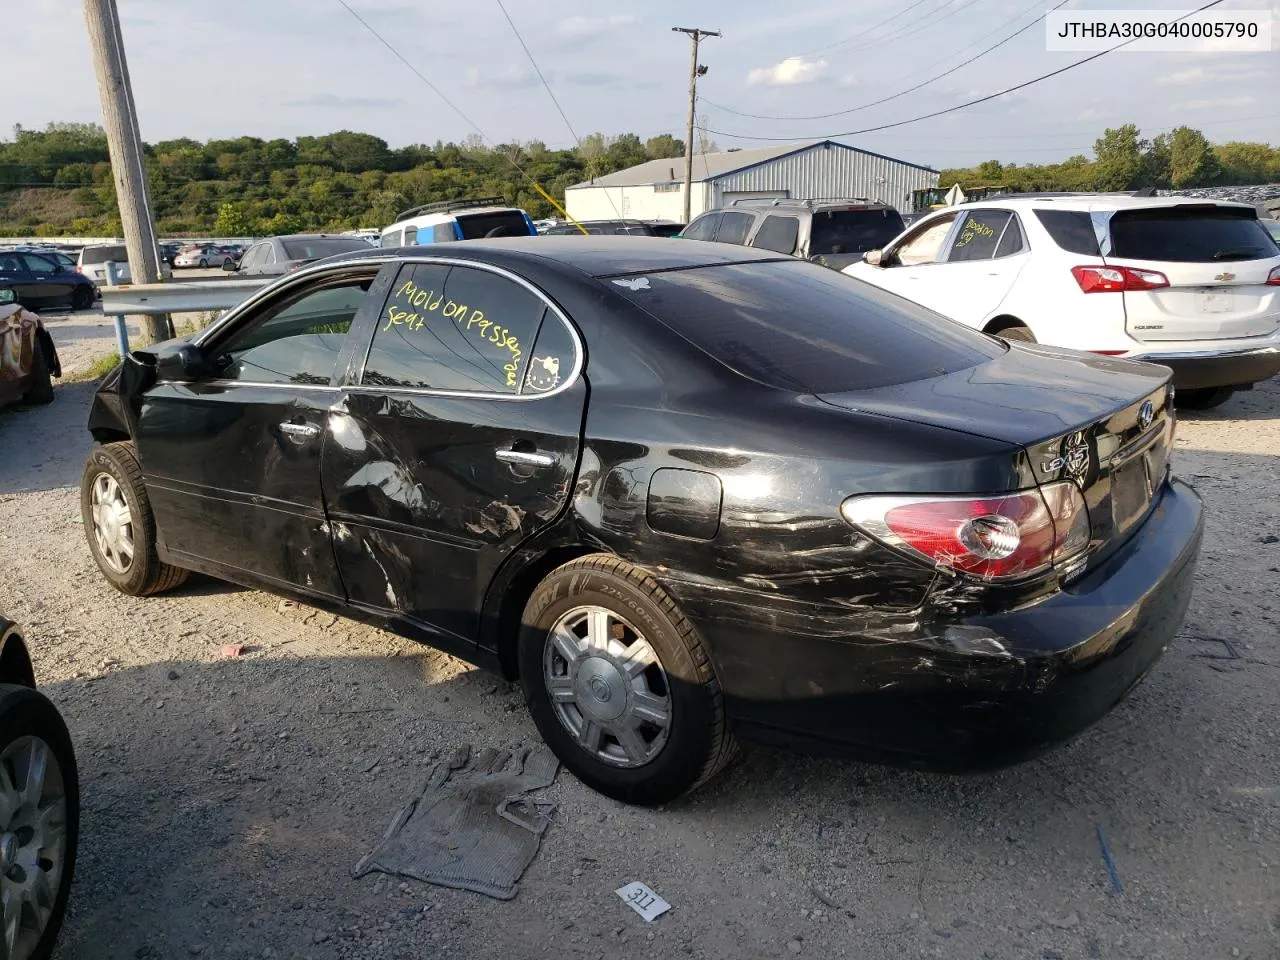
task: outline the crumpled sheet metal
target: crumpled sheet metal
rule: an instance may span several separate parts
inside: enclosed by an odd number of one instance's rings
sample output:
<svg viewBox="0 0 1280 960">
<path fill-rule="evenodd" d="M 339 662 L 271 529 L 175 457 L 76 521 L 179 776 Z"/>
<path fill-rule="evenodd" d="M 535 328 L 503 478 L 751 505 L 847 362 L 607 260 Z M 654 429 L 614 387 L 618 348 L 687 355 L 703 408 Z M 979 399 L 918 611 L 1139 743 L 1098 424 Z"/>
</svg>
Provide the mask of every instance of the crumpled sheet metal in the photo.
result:
<svg viewBox="0 0 1280 960">
<path fill-rule="evenodd" d="M 558 772 L 559 761 L 543 746 L 501 750 L 487 748 L 475 753 L 465 744 L 448 760 L 437 764 L 417 796 L 401 810 L 378 845 L 356 865 L 355 877 L 378 871 L 444 886 L 475 891 L 505 901 L 517 896 L 519 879 L 536 854 L 555 807 L 554 803 L 529 797 L 530 792 L 550 786 Z"/>
<path fill-rule="evenodd" d="M 16 381 L 30 375 L 34 361 L 37 331 L 40 325 L 39 316 L 16 304 L 0 305 L 0 382 Z"/>
</svg>

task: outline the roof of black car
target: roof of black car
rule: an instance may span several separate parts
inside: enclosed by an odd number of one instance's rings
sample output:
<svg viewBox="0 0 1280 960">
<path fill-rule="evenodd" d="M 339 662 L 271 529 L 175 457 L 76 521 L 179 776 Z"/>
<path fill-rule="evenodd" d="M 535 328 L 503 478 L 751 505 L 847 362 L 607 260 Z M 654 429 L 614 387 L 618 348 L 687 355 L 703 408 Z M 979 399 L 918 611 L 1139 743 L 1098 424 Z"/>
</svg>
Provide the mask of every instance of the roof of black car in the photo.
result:
<svg viewBox="0 0 1280 960">
<path fill-rule="evenodd" d="M 390 248 L 373 248 L 325 258 L 327 263 L 375 257 L 444 257 L 506 263 L 523 259 L 531 261 L 548 260 L 575 268 L 592 277 L 602 277 L 748 262 L 794 259 L 773 252 L 735 245 L 701 241 L 639 236 L 578 235 L 482 239 L 437 245 Z"/>
</svg>

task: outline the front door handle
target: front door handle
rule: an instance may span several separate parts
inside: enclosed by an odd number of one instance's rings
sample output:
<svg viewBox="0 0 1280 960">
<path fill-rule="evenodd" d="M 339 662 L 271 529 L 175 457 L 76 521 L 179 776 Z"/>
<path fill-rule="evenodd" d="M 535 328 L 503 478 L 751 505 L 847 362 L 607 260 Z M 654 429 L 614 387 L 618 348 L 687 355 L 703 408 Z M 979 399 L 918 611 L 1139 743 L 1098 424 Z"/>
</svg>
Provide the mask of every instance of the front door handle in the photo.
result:
<svg viewBox="0 0 1280 960">
<path fill-rule="evenodd" d="M 500 449 L 494 452 L 497 459 L 508 464 L 544 468 L 553 466 L 556 462 L 556 458 L 549 454 L 517 449 Z"/>
<path fill-rule="evenodd" d="M 299 440 L 312 438 L 319 435 L 320 429 L 318 425 L 306 423 L 284 422 L 278 425 L 281 432 Z"/>
</svg>

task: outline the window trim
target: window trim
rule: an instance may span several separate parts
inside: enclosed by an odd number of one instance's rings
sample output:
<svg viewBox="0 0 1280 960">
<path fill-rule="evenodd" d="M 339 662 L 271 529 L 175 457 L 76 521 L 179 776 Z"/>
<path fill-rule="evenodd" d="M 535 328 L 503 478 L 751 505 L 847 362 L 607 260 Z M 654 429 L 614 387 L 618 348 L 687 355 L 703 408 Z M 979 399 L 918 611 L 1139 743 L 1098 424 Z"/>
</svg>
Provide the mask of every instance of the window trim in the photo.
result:
<svg viewBox="0 0 1280 960">
<path fill-rule="evenodd" d="M 399 261 L 402 267 L 417 264 L 428 264 L 467 267 L 491 273 L 513 281 L 533 294 L 544 306 L 544 324 L 548 313 L 555 316 L 563 326 L 567 328 L 574 346 L 574 362 L 569 375 L 553 389 L 535 394 L 523 394 L 523 378 L 515 393 L 507 393 L 399 386 L 366 385 L 358 381 L 363 378 L 377 326 L 371 332 L 358 368 L 351 370 L 358 382 L 342 385 L 342 389 L 382 395 L 403 394 L 468 399 L 487 399 L 507 401 L 533 401 L 554 396 L 575 386 L 585 366 L 585 346 L 576 327 L 561 308 L 544 292 L 522 277 L 504 268 L 482 262 L 448 257 L 407 257 L 403 258 L 389 258 L 383 263 Z M 375 314 L 380 318 L 392 294 L 393 281 Z M 530 346 L 530 354 L 542 330 L 541 322 Z"/>
<path fill-rule="evenodd" d="M 958 227 L 967 211 L 949 211 L 938 214 L 933 218 L 918 225 L 898 242 L 892 245 L 891 254 L 896 260 L 888 269 L 912 269 L 930 266 L 947 266 L 947 259 L 937 259 L 926 263 L 904 264 L 897 260 L 901 248 L 912 242 L 949 216 L 951 220 L 948 230 L 938 247 L 938 255 L 949 256 L 951 244 Z"/>
<path fill-rule="evenodd" d="M 944 240 L 945 246 L 945 258 L 933 263 L 937 265 L 959 265 L 969 263 L 989 263 L 1030 252 L 1026 239 L 1026 232 L 1019 221 L 1016 211 L 993 207 L 983 208 L 979 207 L 963 211 L 955 220 L 952 230 Z M 950 257 L 956 240 L 962 229 L 954 229 L 965 222 L 968 218 L 977 214 L 993 214 L 1007 214 L 1009 218 L 996 239 L 992 255 L 971 260 L 952 261 Z M 1017 222 L 1023 242 L 1019 250 L 997 257 L 995 253 L 1008 230 L 1009 224 Z"/>
</svg>

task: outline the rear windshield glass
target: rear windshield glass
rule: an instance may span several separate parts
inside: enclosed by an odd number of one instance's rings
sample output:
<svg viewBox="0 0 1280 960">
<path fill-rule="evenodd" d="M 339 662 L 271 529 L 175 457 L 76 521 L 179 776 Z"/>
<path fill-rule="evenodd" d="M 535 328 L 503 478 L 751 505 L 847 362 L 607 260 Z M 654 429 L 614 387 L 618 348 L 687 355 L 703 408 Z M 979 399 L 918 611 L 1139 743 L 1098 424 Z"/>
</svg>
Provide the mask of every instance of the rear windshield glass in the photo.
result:
<svg viewBox="0 0 1280 960">
<path fill-rule="evenodd" d="M 889 209 L 875 209 L 854 211 L 823 211 L 815 213 L 812 220 L 809 255 L 826 254 L 859 253 L 882 247 L 904 229 L 903 220 L 896 210 Z"/>
<path fill-rule="evenodd" d="M 86 247 L 81 251 L 81 264 L 98 264 L 110 261 L 127 262 L 127 248 L 123 245 L 114 245 L 112 246 Z"/>
<path fill-rule="evenodd" d="M 515 236 L 531 236 L 531 230 L 523 215 L 517 211 L 504 211 L 502 212 L 466 215 L 457 218 L 464 240 L 476 239 L 490 237 Z"/>
<path fill-rule="evenodd" d="M 369 246 L 366 242 L 357 238 L 318 238 L 314 239 L 302 239 L 281 241 L 287 259 L 291 260 L 320 258 L 365 249 Z"/>
<path fill-rule="evenodd" d="M 1224 262 L 1273 258 L 1280 252 L 1265 228 L 1248 211 L 1230 208 L 1209 207 L 1197 209 L 1169 208 L 1118 212 L 1110 219 L 1111 255 L 1118 258 L 1173 262 Z"/>
<path fill-rule="evenodd" d="M 610 286 L 721 363 L 752 380 L 782 389 L 821 393 L 876 387 L 929 378 L 972 367 L 1004 353 L 997 341 L 854 278 L 806 262 L 776 261 L 707 267 L 639 275 L 629 283 Z"/>
</svg>

